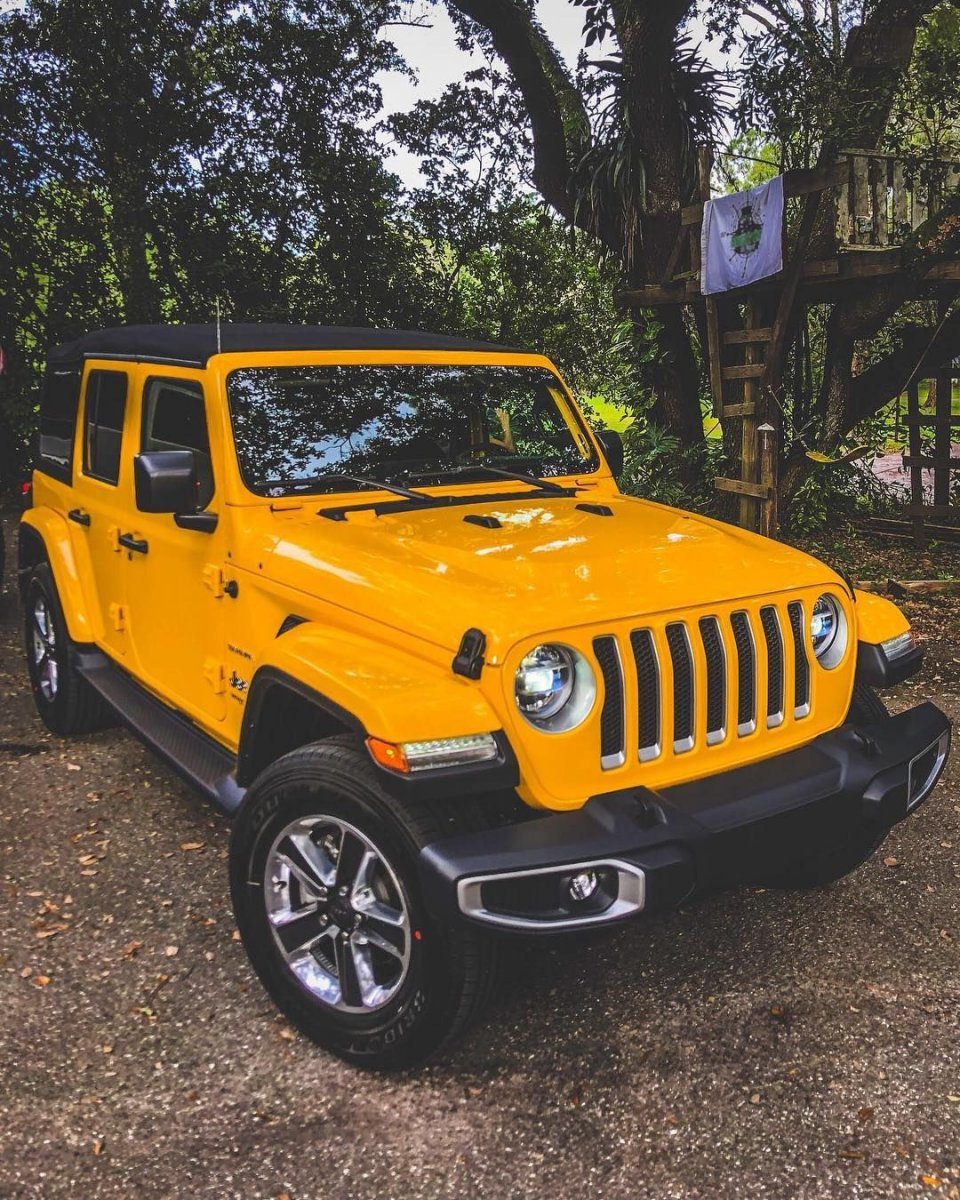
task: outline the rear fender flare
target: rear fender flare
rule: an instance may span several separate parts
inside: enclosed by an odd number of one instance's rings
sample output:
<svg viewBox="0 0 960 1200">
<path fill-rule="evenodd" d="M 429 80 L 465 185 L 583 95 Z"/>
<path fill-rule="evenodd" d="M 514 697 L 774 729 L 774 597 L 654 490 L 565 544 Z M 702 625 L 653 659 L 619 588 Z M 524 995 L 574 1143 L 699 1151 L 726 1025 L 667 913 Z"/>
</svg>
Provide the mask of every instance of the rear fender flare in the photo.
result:
<svg viewBox="0 0 960 1200">
<path fill-rule="evenodd" d="M 46 561 L 50 566 L 71 640 L 85 645 L 95 641 L 94 631 L 84 598 L 82 585 L 66 520 L 51 508 L 39 507 L 27 510 L 21 518 L 18 553 L 21 586 L 25 581 L 26 573 L 38 559 Z"/>
</svg>

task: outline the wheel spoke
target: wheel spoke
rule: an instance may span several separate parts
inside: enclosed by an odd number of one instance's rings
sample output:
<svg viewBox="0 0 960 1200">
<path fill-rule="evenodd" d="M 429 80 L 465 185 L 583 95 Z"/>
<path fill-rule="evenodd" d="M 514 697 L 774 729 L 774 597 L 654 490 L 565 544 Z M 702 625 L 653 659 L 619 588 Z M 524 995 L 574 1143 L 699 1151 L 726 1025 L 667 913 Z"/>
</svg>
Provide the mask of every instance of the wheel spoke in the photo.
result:
<svg viewBox="0 0 960 1200">
<path fill-rule="evenodd" d="M 367 848 L 363 842 L 349 830 L 345 828 L 342 833 L 336 865 L 336 884 L 338 888 L 345 886 L 353 892 L 358 873 L 364 860 Z"/>
<path fill-rule="evenodd" d="M 404 946 L 405 940 L 402 933 L 398 939 L 394 940 L 378 931 L 368 924 L 360 935 L 361 941 L 365 938 L 369 945 L 374 946 L 393 957 L 402 960 L 404 953 Z"/>
<path fill-rule="evenodd" d="M 290 955 L 306 949 L 320 937 L 325 936 L 327 932 L 321 924 L 314 904 L 305 909 L 296 911 L 284 910 L 269 915 L 274 933 L 286 954 Z"/>
<path fill-rule="evenodd" d="M 332 886 L 336 873 L 335 866 L 321 848 L 306 833 L 291 833 L 284 838 L 278 847 L 278 855 L 284 859 L 297 876 L 299 881 L 303 882 L 314 895 L 321 888 Z"/>
<path fill-rule="evenodd" d="M 363 987 L 357 971 L 357 964 L 352 943 L 348 938 L 340 937 L 335 941 L 336 953 L 336 961 L 342 1000 L 345 1004 L 351 1007 L 361 1007 L 364 1002 Z"/>
</svg>

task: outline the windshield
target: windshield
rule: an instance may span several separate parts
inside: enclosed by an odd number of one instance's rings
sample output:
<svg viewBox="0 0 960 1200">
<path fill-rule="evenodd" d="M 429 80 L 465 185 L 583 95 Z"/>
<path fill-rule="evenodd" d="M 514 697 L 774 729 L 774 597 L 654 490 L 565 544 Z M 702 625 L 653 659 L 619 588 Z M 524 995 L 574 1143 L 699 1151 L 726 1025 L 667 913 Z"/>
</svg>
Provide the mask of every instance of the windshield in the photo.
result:
<svg viewBox="0 0 960 1200">
<path fill-rule="evenodd" d="M 490 479 L 490 466 L 537 477 L 593 472 L 599 464 L 578 415 L 566 402 L 556 376 L 540 367 L 380 365 L 239 368 L 228 375 L 227 393 L 240 468 L 247 487 L 260 495 L 281 496 L 304 491 L 348 491 L 375 481 L 429 484 Z"/>
</svg>

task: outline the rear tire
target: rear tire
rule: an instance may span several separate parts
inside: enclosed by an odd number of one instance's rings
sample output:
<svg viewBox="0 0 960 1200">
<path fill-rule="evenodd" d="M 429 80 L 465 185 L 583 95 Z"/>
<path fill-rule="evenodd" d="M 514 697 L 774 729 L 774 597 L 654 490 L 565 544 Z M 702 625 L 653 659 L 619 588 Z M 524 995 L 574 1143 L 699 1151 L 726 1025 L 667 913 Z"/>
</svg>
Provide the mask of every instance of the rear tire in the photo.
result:
<svg viewBox="0 0 960 1200">
<path fill-rule="evenodd" d="M 493 982 L 496 948 L 489 936 L 442 920 L 426 910 L 420 893 L 417 860 L 421 847 L 445 833 L 463 801 L 432 805 L 411 799 L 395 800 L 383 793 L 370 760 L 359 747 L 335 741 L 312 744 L 285 755 L 259 775 L 238 814 L 231 837 L 230 867 L 233 904 L 243 943 L 261 982 L 282 1012 L 301 1032 L 346 1061 L 367 1069 L 390 1070 L 417 1065 L 436 1055 L 466 1028 L 483 1006 Z"/>
<path fill-rule="evenodd" d="M 89 732 L 115 724 L 114 714 L 102 698 L 76 670 L 72 663 L 72 646 L 52 572 L 46 562 L 33 567 L 23 591 L 25 648 L 30 679 L 37 711 L 47 728 L 58 735 L 65 736 Z"/>
</svg>

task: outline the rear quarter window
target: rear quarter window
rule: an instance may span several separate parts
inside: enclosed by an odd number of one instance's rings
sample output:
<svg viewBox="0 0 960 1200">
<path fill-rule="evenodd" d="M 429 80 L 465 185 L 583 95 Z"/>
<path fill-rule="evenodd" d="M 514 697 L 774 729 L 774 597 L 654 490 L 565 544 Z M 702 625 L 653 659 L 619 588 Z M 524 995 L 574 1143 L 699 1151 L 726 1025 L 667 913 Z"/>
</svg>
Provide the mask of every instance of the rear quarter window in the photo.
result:
<svg viewBox="0 0 960 1200">
<path fill-rule="evenodd" d="M 79 404 L 82 364 L 78 362 L 48 367 L 45 375 L 40 404 L 38 452 L 36 466 L 42 472 L 67 483 L 72 481 L 74 435 Z"/>
</svg>

